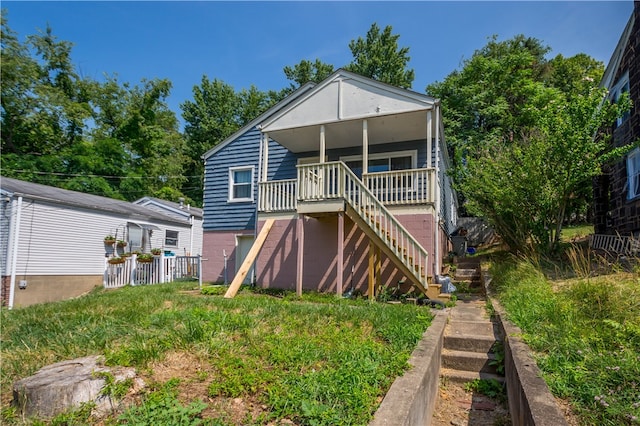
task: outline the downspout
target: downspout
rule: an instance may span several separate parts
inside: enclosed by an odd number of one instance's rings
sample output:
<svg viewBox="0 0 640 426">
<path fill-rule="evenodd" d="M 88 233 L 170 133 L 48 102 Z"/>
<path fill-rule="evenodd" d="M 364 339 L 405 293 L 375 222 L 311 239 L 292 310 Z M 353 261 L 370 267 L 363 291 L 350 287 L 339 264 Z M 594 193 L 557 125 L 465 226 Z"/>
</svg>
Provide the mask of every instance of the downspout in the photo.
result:
<svg viewBox="0 0 640 426">
<path fill-rule="evenodd" d="M 13 234 L 11 252 L 11 272 L 9 294 L 8 308 L 12 309 L 14 304 L 15 292 L 16 273 L 18 249 L 21 218 L 22 203 L 23 199 L 20 195 L 17 200 L 13 200 L 12 205 L 12 218 L 13 216 L 13 212 L 16 211 L 15 222 L 10 224 L 13 225 L 14 232 L 9 235 Z"/>
<path fill-rule="evenodd" d="M 192 214 L 189 219 L 190 225 L 190 245 L 189 256 L 192 256 L 193 254 L 193 250 L 194 226 L 194 217 Z"/>
<path fill-rule="evenodd" d="M 265 149 L 264 144 L 268 144 L 268 134 L 262 133 L 262 126 L 258 125 L 257 127 L 260 131 L 259 160 L 257 176 L 258 188 L 256 200 L 255 216 L 254 227 L 254 242 L 256 239 L 258 234 L 258 230 L 259 222 L 258 213 L 260 202 L 259 196 L 260 198 L 259 184 L 263 179 L 263 162 Z M 254 278 L 257 277 L 257 273 L 256 262 L 254 262 L 253 271 L 253 275 L 251 279 L 252 284 L 254 284 Z M 227 278 L 226 253 L 224 253 L 225 259 L 225 285 Z M 268 146 L 266 148 L 268 151 Z M 264 179 L 266 182 L 266 177 Z M 267 171 L 268 173 L 268 166 Z"/>
<path fill-rule="evenodd" d="M 434 277 L 440 274 L 441 270 L 441 259 L 439 243 L 440 219 L 440 197 L 441 193 L 440 186 L 439 154 L 440 148 L 440 113 L 439 104 L 435 104 L 436 111 L 435 122 L 436 126 L 435 155 L 435 174 L 436 182 L 435 207 L 435 219 L 434 252 L 435 260 L 434 267 L 435 265 Z"/>
</svg>

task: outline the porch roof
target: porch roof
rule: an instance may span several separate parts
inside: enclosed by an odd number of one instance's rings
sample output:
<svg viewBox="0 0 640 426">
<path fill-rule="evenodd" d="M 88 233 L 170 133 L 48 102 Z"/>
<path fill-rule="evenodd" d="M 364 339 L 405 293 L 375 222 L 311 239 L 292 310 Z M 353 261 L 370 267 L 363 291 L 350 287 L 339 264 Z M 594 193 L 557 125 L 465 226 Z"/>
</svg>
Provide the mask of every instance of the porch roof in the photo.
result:
<svg viewBox="0 0 640 426">
<path fill-rule="evenodd" d="M 360 144 L 362 137 L 362 120 L 367 119 L 369 144 L 374 144 L 425 139 L 427 134 L 426 111 L 434 109 L 437 99 L 408 90 L 399 88 L 364 77 L 344 70 L 338 70 L 331 76 L 260 124 L 261 130 L 292 152 L 312 151 L 316 148 L 321 126 L 324 126 L 327 148 L 341 148 Z"/>
</svg>

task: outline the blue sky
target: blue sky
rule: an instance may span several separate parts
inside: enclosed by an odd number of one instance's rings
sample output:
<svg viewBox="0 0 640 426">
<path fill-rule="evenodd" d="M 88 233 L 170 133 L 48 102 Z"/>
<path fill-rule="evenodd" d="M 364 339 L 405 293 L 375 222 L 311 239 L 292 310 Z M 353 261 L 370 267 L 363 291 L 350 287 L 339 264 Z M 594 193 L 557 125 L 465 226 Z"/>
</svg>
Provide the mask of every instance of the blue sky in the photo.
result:
<svg viewBox="0 0 640 426">
<path fill-rule="evenodd" d="M 399 44 L 410 48 L 411 66 L 415 71 L 414 91 L 424 92 L 426 85 L 443 79 L 475 51 L 485 45 L 488 37 L 496 33 L 501 41 L 520 33 L 539 39 L 552 48 L 552 55 L 585 53 L 607 64 L 633 8 L 633 0 L 621 2 L 559 2 L 485 2 L 481 1 L 341 2 L 242 2 L 201 1 L 193 2 L 25 2 L 3 1 L 1 6 L 8 11 L 8 24 L 22 39 L 50 25 L 59 39 L 74 42 L 73 60 L 83 75 L 99 79 L 105 74 L 118 74 L 119 80 L 137 84 L 144 78 L 169 78 L 174 85 L 168 104 L 180 116 L 179 104 L 192 97 L 192 89 L 205 74 L 211 79 L 218 78 L 239 90 L 254 85 L 261 90 L 280 89 L 288 85 L 282 69 L 303 59 L 320 59 L 338 68 L 350 62 L 352 58 L 348 45 L 350 41 L 366 34 L 372 23 L 377 22 L 380 27 L 392 25 L 394 34 L 400 34 Z"/>
</svg>

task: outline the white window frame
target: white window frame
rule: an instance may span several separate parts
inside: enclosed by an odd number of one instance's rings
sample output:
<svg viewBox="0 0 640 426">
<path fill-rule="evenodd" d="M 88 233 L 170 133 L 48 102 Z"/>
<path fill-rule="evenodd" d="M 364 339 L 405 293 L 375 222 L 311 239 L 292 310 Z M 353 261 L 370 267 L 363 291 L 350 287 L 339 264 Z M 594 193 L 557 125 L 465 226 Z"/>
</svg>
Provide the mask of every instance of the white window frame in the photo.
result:
<svg viewBox="0 0 640 426">
<path fill-rule="evenodd" d="M 380 153 L 372 154 L 368 155 L 368 161 L 375 160 L 385 158 L 392 159 L 390 158 L 404 157 L 411 156 L 411 169 L 417 169 L 417 150 L 407 150 L 405 151 L 396 151 Z M 353 155 L 351 156 L 341 156 L 339 160 L 343 162 L 354 161 L 362 160 L 362 155 Z"/>
<path fill-rule="evenodd" d="M 630 152 L 627 157 L 627 184 L 628 190 L 627 197 L 629 200 L 634 199 L 640 197 L 640 148 L 636 148 Z"/>
<path fill-rule="evenodd" d="M 254 202 L 254 174 L 255 166 L 238 166 L 236 167 L 229 167 L 229 176 L 228 199 L 228 203 L 243 202 Z M 240 198 L 234 198 L 234 188 L 235 184 L 234 179 L 234 173 L 242 171 L 250 171 L 251 175 L 250 182 L 250 197 Z"/>
</svg>

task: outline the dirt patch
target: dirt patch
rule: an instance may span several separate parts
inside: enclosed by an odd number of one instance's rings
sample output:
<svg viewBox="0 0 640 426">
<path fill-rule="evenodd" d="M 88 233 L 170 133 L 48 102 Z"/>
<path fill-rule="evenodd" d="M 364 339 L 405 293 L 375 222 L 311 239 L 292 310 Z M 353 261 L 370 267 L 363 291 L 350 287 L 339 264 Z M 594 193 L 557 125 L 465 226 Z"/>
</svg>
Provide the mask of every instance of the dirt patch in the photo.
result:
<svg viewBox="0 0 640 426">
<path fill-rule="evenodd" d="M 255 397 L 241 398 L 213 397 L 208 396 L 208 390 L 211 383 L 216 380 L 215 369 L 208 360 L 193 353 L 182 351 L 174 351 L 166 354 L 163 360 L 150 364 L 139 376 L 147 387 L 133 387 L 125 398 L 117 411 L 122 412 L 127 405 L 140 404 L 143 396 L 149 386 L 155 383 L 162 384 L 172 379 L 179 378 L 178 393 L 178 399 L 185 405 L 198 400 L 205 402 L 207 406 L 200 416 L 205 419 L 221 419 L 230 424 L 241 424 L 252 423 L 262 415 L 268 412 L 268 406 L 261 404 Z M 285 420 L 275 424 L 294 424 Z"/>
<path fill-rule="evenodd" d="M 436 426 L 488 426 L 511 425 L 511 421 L 509 415 L 507 405 L 493 398 L 474 392 L 469 392 L 464 389 L 464 386 L 456 383 L 445 382 L 441 379 L 438 399 L 432 420 L 431 425 Z"/>
</svg>

